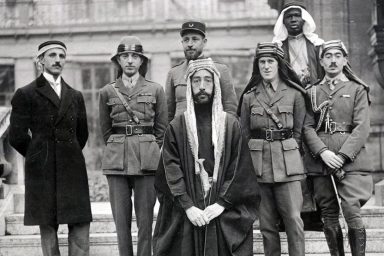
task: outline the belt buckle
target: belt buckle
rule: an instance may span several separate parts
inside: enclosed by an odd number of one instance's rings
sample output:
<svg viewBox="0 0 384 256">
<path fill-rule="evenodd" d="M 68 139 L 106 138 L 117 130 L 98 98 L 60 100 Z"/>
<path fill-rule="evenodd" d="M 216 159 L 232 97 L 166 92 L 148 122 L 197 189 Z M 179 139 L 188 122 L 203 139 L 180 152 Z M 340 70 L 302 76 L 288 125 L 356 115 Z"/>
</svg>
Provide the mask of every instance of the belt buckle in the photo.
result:
<svg viewBox="0 0 384 256">
<path fill-rule="evenodd" d="M 133 134 L 132 127 L 133 126 L 127 125 L 125 127 L 125 132 L 127 136 L 131 136 Z"/>
<path fill-rule="evenodd" d="M 265 135 L 267 136 L 265 136 L 267 141 L 273 141 L 273 130 L 271 129 L 266 129 L 265 133 L 266 133 Z"/>
</svg>

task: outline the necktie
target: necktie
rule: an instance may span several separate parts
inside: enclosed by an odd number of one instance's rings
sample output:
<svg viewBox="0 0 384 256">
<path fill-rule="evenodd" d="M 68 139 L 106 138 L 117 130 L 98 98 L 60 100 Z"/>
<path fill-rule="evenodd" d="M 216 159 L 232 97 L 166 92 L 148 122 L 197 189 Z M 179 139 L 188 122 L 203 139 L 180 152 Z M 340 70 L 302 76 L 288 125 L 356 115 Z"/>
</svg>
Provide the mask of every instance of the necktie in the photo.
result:
<svg viewBox="0 0 384 256">
<path fill-rule="evenodd" d="M 266 83 L 266 91 L 270 99 L 273 97 L 274 93 L 274 91 L 271 83 Z"/>
</svg>

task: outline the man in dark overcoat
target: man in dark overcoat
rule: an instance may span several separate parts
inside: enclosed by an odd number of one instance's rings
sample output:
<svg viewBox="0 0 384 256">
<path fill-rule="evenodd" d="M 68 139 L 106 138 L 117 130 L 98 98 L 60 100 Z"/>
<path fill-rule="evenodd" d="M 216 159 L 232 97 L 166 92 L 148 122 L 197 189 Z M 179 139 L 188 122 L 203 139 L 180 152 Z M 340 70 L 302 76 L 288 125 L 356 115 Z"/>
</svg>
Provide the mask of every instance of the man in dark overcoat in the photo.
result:
<svg viewBox="0 0 384 256">
<path fill-rule="evenodd" d="M 184 50 L 185 60 L 184 60 L 172 68 L 168 73 L 165 88 L 168 110 L 168 122 L 172 121 L 176 115 L 181 114 L 186 110 L 186 82 L 185 77 L 189 61 L 204 58 L 206 58 L 203 51 L 207 44 L 206 31 L 206 27 L 204 23 L 196 21 L 189 21 L 187 22 L 183 23 L 180 32 L 182 45 Z M 236 115 L 237 105 L 238 105 L 232 77 L 230 71 L 226 65 L 221 63 L 215 62 L 215 65 L 221 74 L 220 79 L 220 84 L 223 97 L 222 100 L 224 111 Z"/>
<path fill-rule="evenodd" d="M 39 225 L 40 229 L 43 256 L 60 255 L 58 244 L 57 232 L 59 224 L 68 224 L 68 236 L 69 256 L 89 255 L 89 227 L 92 220 L 86 167 L 82 150 L 88 138 L 88 131 L 85 106 L 82 94 L 68 85 L 61 77 L 66 58 L 66 45 L 59 41 L 48 41 L 41 44 L 38 48 L 37 60 L 43 69 L 43 73 L 34 81 L 16 91 L 11 101 L 12 107 L 9 135 L 10 143 L 17 151 L 25 157 L 25 206 L 24 225 Z"/>
<path fill-rule="evenodd" d="M 365 255 L 366 234 L 360 211 L 361 207 L 367 202 L 371 195 L 373 186 L 372 178 L 369 173 L 372 169 L 370 158 L 365 146 L 370 130 L 368 86 L 353 73 L 348 62 L 348 52 L 341 40 L 333 40 L 324 43 L 320 52 L 321 64 L 325 72 L 325 76 L 321 81 L 308 88 L 309 101 L 304 130 L 304 138 L 309 150 L 305 155 L 304 159 L 307 170 L 313 181 L 315 198 L 320 208 L 324 225 L 324 232 L 332 256 L 344 255 L 343 236 L 339 222 L 339 206 L 336 194 L 337 192 L 341 200 L 341 206 L 348 228 L 348 234 L 352 256 L 360 256 Z"/>
<path fill-rule="evenodd" d="M 285 53 L 286 59 L 290 64 L 300 79 L 301 83 L 304 87 L 309 84 L 314 83 L 323 75 L 323 71 L 320 66 L 318 54 L 320 45 L 325 42 L 314 33 L 316 29 L 316 25 L 312 17 L 306 9 L 304 1 L 300 0 L 291 0 L 286 1 L 274 27 L 274 36 L 273 41 L 279 44 Z"/>
</svg>

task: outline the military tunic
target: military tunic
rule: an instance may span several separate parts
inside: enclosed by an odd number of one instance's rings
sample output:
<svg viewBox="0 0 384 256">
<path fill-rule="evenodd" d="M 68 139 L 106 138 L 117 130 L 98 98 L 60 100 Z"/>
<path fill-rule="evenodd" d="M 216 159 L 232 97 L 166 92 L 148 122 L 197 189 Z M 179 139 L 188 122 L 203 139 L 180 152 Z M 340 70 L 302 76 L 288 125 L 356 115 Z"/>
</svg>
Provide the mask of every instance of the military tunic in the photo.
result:
<svg viewBox="0 0 384 256">
<path fill-rule="evenodd" d="M 171 121 L 177 115 L 183 113 L 186 109 L 186 79 L 185 75 L 187 70 L 188 65 L 188 61 L 184 61 L 171 69 L 168 74 L 165 87 L 168 109 L 168 121 Z M 232 78 L 229 70 L 226 65 L 215 62 L 216 67 L 220 73 L 220 83 L 222 94 L 222 102 L 224 111 L 236 115 L 237 107 L 238 103 L 235 92 Z"/>
<path fill-rule="evenodd" d="M 112 83 L 105 86 L 100 90 L 100 103 L 99 108 L 101 129 L 106 146 L 104 152 L 102 163 L 103 173 L 107 175 L 111 207 L 116 227 L 119 251 L 120 256 L 134 256 L 131 231 L 132 213 L 133 204 L 131 198 L 133 193 L 134 199 L 134 205 L 138 230 L 137 256 L 151 256 L 152 240 L 153 209 L 156 201 L 156 193 L 154 187 L 154 175 L 159 163 L 160 151 L 167 122 L 167 108 L 163 88 L 158 84 L 147 80 L 141 75 L 134 86 L 129 89 L 125 87 L 121 78 Z M 133 125 L 137 125 L 134 119 L 128 113 L 112 86 L 116 88 L 122 95 L 134 114 L 140 120 L 140 126 L 153 127 L 153 133 L 131 134 L 134 130 Z"/>
<path fill-rule="evenodd" d="M 342 168 L 346 173 L 345 178 L 336 184 L 339 195 L 341 197 L 343 210 L 348 226 L 355 228 L 363 228 L 360 212 L 360 208 L 367 202 L 371 195 L 373 186 L 371 177 L 368 172 L 372 170 L 372 167 L 365 144 L 369 135 L 370 126 L 369 115 L 369 106 L 367 92 L 363 86 L 352 81 L 341 81 L 335 85 L 334 90 L 331 90 L 328 85 L 322 82 L 309 88 L 308 93 L 311 105 L 307 111 L 304 129 L 304 138 L 308 149 L 305 155 L 304 160 L 308 173 L 313 178 L 315 198 L 321 209 L 325 226 L 331 226 L 338 225 L 339 208 L 332 183 L 329 175 L 330 171 L 319 155 L 324 149 L 328 149 L 346 158 L 346 161 Z M 325 123 L 327 118 L 325 118 L 317 132 L 316 129 L 321 115 L 320 111 L 314 113 L 313 104 L 317 107 L 327 101 L 329 103 L 324 116 L 329 116 L 329 130 L 325 131 Z"/>
</svg>

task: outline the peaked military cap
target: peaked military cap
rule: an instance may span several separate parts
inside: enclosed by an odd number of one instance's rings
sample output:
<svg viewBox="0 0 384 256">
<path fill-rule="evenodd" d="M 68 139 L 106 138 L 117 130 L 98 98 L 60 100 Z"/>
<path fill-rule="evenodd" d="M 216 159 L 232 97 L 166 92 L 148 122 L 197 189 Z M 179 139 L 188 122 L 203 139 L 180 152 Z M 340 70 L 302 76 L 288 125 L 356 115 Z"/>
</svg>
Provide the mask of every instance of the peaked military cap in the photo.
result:
<svg viewBox="0 0 384 256">
<path fill-rule="evenodd" d="M 184 23 L 183 23 L 180 31 L 180 35 L 183 36 L 188 32 L 196 32 L 200 34 L 205 37 L 206 27 L 207 26 L 203 23 L 198 21 L 188 21 Z"/>
</svg>

